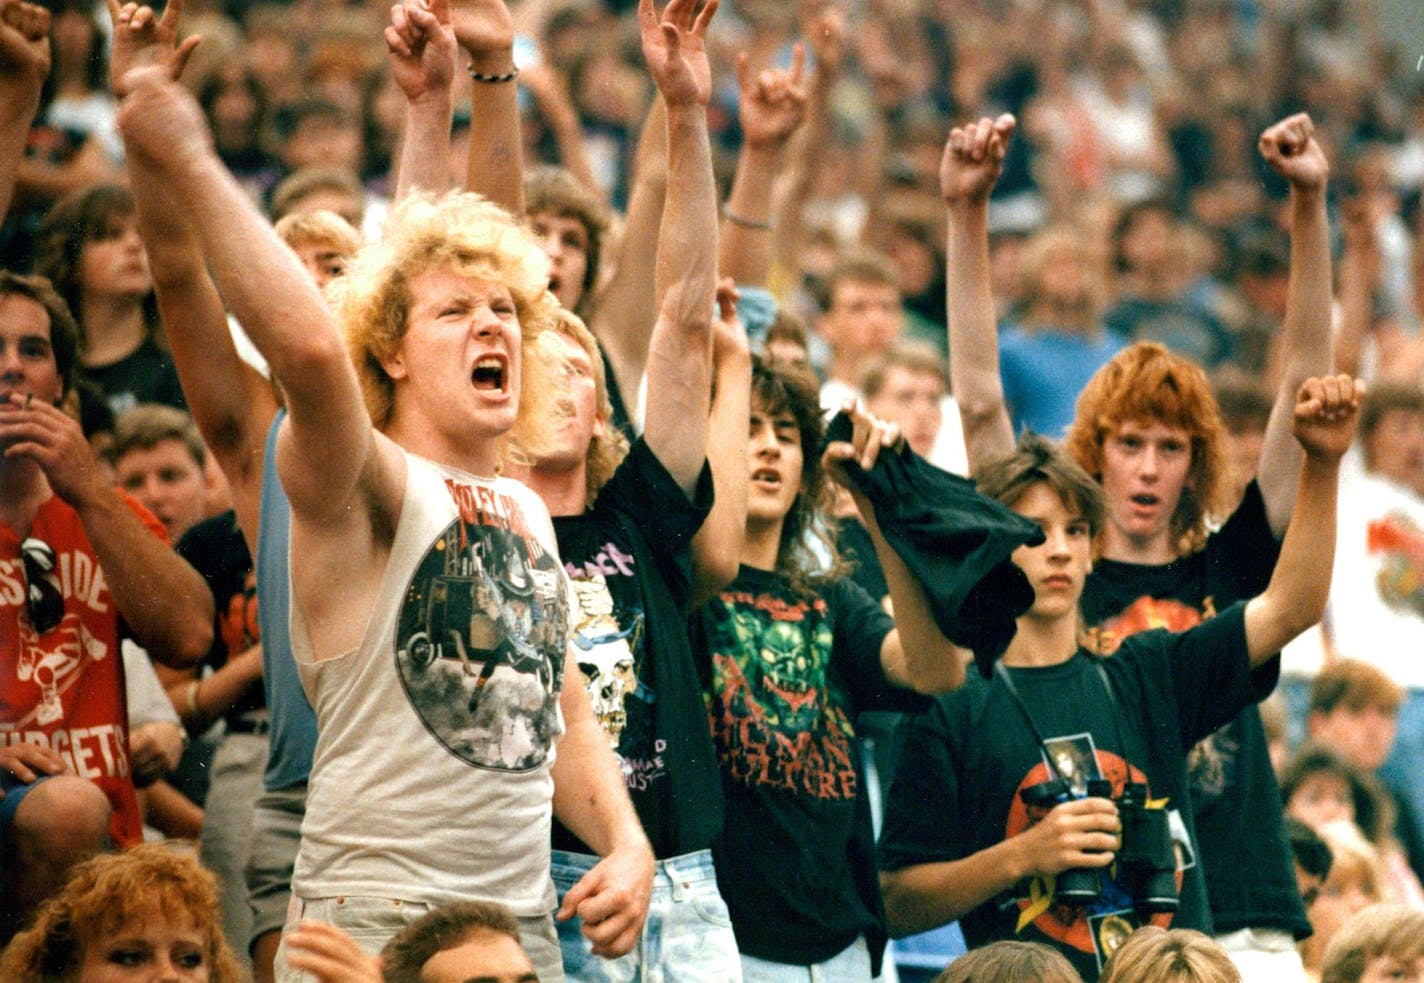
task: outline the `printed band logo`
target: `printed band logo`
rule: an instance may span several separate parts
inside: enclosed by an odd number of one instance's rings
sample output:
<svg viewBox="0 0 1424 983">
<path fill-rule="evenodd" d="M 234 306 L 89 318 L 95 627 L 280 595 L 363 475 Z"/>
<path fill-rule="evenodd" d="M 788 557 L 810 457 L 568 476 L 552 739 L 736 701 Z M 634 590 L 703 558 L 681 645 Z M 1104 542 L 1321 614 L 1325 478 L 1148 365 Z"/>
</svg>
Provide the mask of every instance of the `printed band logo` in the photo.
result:
<svg viewBox="0 0 1424 983">
<path fill-rule="evenodd" d="M 569 605 L 562 572 L 549 554 L 521 530 L 526 529 L 516 504 L 500 495 L 500 510 L 464 510 L 430 547 L 412 577 L 400 612 L 395 641 L 397 670 L 411 704 L 431 733 L 452 753 L 476 767 L 522 772 L 539 766 L 547 760 L 557 728 L 557 697 L 562 677 L 568 630 Z M 484 520 L 500 517 L 499 525 L 467 522 L 466 514 Z"/>
<path fill-rule="evenodd" d="M 718 635 L 713 641 L 711 719 L 714 741 L 732 777 L 740 782 L 792 790 L 823 799 L 853 799 L 857 792 L 857 777 L 850 746 L 853 731 L 841 700 L 833 693 L 828 674 L 834 640 L 824 601 L 791 603 L 765 595 L 752 596 L 724 593 L 725 617 L 719 618 Z"/>
</svg>

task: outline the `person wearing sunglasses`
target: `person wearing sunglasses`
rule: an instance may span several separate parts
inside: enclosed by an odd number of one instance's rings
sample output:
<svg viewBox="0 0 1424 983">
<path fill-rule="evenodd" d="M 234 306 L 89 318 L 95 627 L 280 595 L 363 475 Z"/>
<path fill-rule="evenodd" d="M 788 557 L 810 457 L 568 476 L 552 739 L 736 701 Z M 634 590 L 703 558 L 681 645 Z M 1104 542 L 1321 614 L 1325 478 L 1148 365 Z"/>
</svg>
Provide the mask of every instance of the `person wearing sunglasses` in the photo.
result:
<svg viewBox="0 0 1424 983">
<path fill-rule="evenodd" d="M 78 347 L 74 320 L 47 280 L 0 270 L 0 794 L 0 857 L 8 887 L 0 901 L 0 943 L 4 943 L 37 903 L 59 887 L 72 865 L 111 846 L 127 847 L 143 839 L 130 762 L 124 678 L 119 647 L 121 622 L 153 656 L 170 665 L 185 666 L 200 658 L 211 644 L 213 600 L 202 578 L 167 546 L 163 526 L 139 504 L 116 490 L 95 458 L 76 421 L 59 408 L 72 382 Z"/>
</svg>

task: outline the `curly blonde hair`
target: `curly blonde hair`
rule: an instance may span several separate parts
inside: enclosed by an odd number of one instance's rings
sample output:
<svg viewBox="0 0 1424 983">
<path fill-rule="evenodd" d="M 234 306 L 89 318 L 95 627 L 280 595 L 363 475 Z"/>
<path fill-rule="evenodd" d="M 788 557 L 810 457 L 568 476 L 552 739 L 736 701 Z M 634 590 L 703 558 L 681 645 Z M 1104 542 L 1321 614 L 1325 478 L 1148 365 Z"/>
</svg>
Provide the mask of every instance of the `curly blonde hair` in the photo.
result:
<svg viewBox="0 0 1424 983">
<path fill-rule="evenodd" d="M 1074 421 L 1065 440 L 1066 449 L 1091 476 L 1102 481 L 1105 440 L 1124 423 L 1157 422 L 1186 431 L 1190 439 L 1191 457 L 1187 481 L 1169 524 L 1179 555 L 1190 555 L 1205 546 L 1208 519 L 1225 517 L 1228 496 L 1223 424 L 1208 378 L 1199 366 L 1155 342 L 1139 342 L 1124 349 L 1094 374 L 1079 396 Z"/>
<path fill-rule="evenodd" d="M 393 207 L 382 241 L 365 246 L 352 260 L 343 276 L 328 286 L 328 299 L 345 338 L 373 424 L 380 430 L 388 425 L 393 409 L 394 383 L 381 362 L 395 355 L 407 330 L 412 303 L 411 280 L 429 271 L 448 271 L 498 282 L 511 292 L 521 329 L 523 346 L 526 350 L 542 331 L 555 326 L 559 303 L 548 291 L 549 262 L 533 236 L 504 210 L 473 193 L 452 192 L 438 197 L 415 193 Z M 537 389 L 539 381 L 525 374 L 524 387 Z"/>
<path fill-rule="evenodd" d="M 0 958 L 0 978 L 13 983 L 69 983 L 77 978 L 87 947 L 131 927 L 155 921 L 170 924 L 193 923 L 202 935 L 210 983 L 238 983 L 242 978 L 240 967 L 221 933 L 215 877 L 190 856 L 160 844 L 142 844 L 122 853 L 99 855 L 76 867 L 64 889 L 41 906 L 33 926 L 16 936 Z"/>
</svg>

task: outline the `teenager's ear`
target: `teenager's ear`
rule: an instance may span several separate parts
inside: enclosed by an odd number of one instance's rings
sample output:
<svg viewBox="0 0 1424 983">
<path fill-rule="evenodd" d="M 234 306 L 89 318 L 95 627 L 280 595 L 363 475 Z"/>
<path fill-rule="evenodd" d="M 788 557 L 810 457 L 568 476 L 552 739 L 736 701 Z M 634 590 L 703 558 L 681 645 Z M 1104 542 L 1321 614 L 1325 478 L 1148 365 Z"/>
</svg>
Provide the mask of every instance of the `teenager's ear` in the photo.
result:
<svg viewBox="0 0 1424 983">
<path fill-rule="evenodd" d="M 405 378 L 407 374 L 407 368 L 404 362 L 402 347 L 398 345 L 389 355 L 375 356 L 380 366 L 393 381 Z"/>
</svg>

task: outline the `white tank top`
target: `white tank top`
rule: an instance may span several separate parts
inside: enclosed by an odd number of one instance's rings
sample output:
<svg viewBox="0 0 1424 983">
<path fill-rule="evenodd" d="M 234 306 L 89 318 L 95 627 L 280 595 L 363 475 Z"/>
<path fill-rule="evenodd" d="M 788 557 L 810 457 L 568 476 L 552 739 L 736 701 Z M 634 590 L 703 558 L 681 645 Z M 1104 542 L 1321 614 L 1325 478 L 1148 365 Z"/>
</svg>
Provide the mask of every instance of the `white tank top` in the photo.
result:
<svg viewBox="0 0 1424 983">
<path fill-rule="evenodd" d="M 538 497 L 518 481 L 479 478 L 408 455 L 407 489 L 378 600 L 358 649 L 318 663 L 296 601 L 291 604 L 292 648 L 320 727 L 292 889 L 304 899 L 348 895 L 386 897 L 437 904 L 459 899 L 500 900 L 521 916 L 544 914 L 556 905 L 548 868 L 554 746 L 564 729 L 558 701 L 569 629 L 575 612 L 546 509 Z"/>
</svg>

